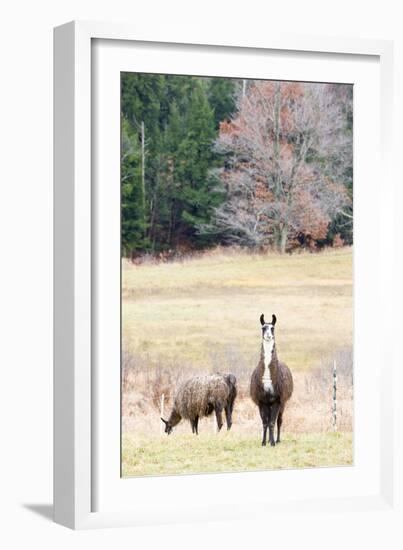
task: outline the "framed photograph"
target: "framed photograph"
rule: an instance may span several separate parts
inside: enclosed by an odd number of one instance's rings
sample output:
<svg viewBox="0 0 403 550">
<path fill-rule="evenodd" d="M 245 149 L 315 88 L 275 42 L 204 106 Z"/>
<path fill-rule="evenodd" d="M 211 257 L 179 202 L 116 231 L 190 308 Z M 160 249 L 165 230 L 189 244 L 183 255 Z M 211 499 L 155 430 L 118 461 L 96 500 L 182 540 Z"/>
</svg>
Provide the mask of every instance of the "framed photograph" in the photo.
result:
<svg viewBox="0 0 403 550">
<path fill-rule="evenodd" d="M 393 510 L 394 457 L 393 348 L 384 345 L 391 327 L 383 319 L 394 319 L 393 226 L 394 191 L 390 165 L 392 109 L 392 44 L 388 42 L 271 35 L 262 39 L 221 40 L 207 34 L 202 44 L 185 36 L 150 36 L 124 25 L 74 22 L 55 28 L 55 295 L 54 478 L 55 522 L 74 528 L 262 517 L 281 506 L 298 515 L 309 502 L 312 515 L 324 510 Z"/>
</svg>

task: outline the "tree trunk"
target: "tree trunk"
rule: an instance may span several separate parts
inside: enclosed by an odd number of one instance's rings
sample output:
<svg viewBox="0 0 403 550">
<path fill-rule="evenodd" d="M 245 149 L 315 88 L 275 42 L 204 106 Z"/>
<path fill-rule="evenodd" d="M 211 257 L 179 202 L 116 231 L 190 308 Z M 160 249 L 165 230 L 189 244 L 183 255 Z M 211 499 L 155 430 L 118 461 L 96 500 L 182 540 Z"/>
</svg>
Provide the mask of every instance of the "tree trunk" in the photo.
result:
<svg viewBox="0 0 403 550">
<path fill-rule="evenodd" d="M 283 254 L 285 253 L 288 240 L 288 229 L 286 225 L 281 224 L 275 229 L 274 234 L 274 243 L 276 248 L 279 253 Z"/>
<path fill-rule="evenodd" d="M 288 230 L 286 226 L 283 226 L 280 232 L 280 250 L 281 254 L 284 254 L 286 250 L 286 248 L 288 237 Z"/>
<path fill-rule="evenodd" d="M 245 97 L 246 95 L 246 79 L 243 79 L 242 92 L 242 97 Z"/>
<path fill-rule="evenodd" d="M 145 188 L 145 130 L 144 123 L 142 120 L 141 125 L 141 176 L 142 194 L 142 198 L 144 214 L 145 216 L 145 197 L 146 193 Z"/>
<path fill-rule="evenodd" d="M 276 200 L 281 200 L 282 196 L 281 176 L 280 165 L 280 123 L 281 101 L 281 92 L 280 83 L 277 83 L 276 86 L 274 100 L 273 126 L 274 132 L 274 141 L 273 145 L 274 153 L 274 192 Z"/>
<path fill-rule="evenodd" d="M 146 228 L 147 224 L 146 201 L 146 194 L 145 171 L 146 152 L 145 143 L 145 128 L 144 123 L 145 122 L 141 121 L 141 176 L 142 198 L 143 215 L 144 229 L 144 237 L 147 237 L 147 232 Z"/>
</svg>

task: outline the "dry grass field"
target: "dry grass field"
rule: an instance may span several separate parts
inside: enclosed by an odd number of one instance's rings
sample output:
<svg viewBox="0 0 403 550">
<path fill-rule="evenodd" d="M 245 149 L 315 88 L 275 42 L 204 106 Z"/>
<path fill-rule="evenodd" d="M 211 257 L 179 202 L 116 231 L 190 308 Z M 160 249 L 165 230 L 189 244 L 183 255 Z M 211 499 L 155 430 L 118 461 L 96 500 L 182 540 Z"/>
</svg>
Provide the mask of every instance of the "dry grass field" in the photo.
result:
<svg viewBox="0 0 403 550">
<path fill-rule="evenodd" d="M 122 375 L 122 471 L 124 476 L 251 469 L 340 465 L 352 463 L 353 388 L 352 383 L 352 249 L 345 248 L 313 253 L 287 255 L 246 253 L 238 250 L 218 250 L 199 256 L 169 263 L 145 262 L 137 266 L 123 260 L 122 289 L 123 370 Z M 168 438 L 160 432 L 159 410 L 162 393 L 168 412 L 175 387 L 179 381 L 193 374 L 219 371 L 236 373 L 239 385 L 239 395 L 235 405 L 233 430 L 229 433 L 214 434 L 212 418 L 202 420 L 199 437 L 192 436 L 188 422 L 182 422 Z M 262 313 L 277 315 L 276 342 L 279 357 L 288 363 L 294 375 L 295 391 L 284 418 L 284 443 L 273 449 L 260 447 L 261 424 L 258 411 L 248 396 L 249 377 L 259 357 L 261 332 L 258 317 Z M 335 359 L 338 366 L 338 433 L 332 433 L 332 368 Z"/>
<path fill-rule="evenodd" d="M 134 266 L 128 262 L 123 262 L 123 339 L 129 351 L 171 359 L 179 357 L 201 367 L 209 366 L 213 345 L 215 354 L 223 354 L 235 344 L 240 352 L 255 358 L 259 348 L 259 314 L 264 312 L 268 315 L 275 311 L 278 319 L 277 334 L 277 346 L 283 360 L 290 363 L 294 371 L 309 369 L 334 350 L 352 346 L 352 249 L 336 249 L 316 254 L 304 253 L 284 256 L 275 254 L 265 255 L 223 252 L 211 253 L 198 258 L 177 262 Z"/>
</svg>

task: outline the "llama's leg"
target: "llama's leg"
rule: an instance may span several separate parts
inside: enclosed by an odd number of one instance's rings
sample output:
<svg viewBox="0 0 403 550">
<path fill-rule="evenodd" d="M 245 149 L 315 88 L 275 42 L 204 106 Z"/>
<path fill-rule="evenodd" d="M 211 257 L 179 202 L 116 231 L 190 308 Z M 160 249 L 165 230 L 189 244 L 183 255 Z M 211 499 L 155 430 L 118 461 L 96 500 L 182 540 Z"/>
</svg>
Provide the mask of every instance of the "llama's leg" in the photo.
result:
<svg viewBox="0 0 403 550">
<path fill-rule="evenodd" d="M 269 428 L 269 437 L 270 445 L 275 447 L 274 432 L 280 406 L 279 403 L 275 403 L 270 407 Z"/>
<path fill-rule="evenodd" d="M 192 431 L 192 433 L 195 433 L 195 422 L 194 420 L 190 420 Z"/>
<path fill-rule="evenodd" d="M 196 416 L 195 421 L 195 432 L 197 436 L 198 434 L 198 428 L 199 416 Z"/>
<path fill-rule="evenodd" d="M 228 404 L 225 408 L 226 422 L 227 426 L 227 430 L 230 430 L 232 425 L 232 415 L 231 406 Z"/>
<path fill-rule="evenodd" d="M 283 415 L 284 407 L 282 406 L 279 411 L 277 419 L 277 436 L 276 443 L 280 443 L 280 434 L 283 417 Z"/>
<path fill-rule="evenodd" d="M 218 429 L 218 431 L 220 431 L 222 427 L 223 423 L 222 416 L 222 407 L 220 404 L 216 404 L 215 407 L 215 411 Z"/>
<path fill-rule="evenodd" d="M 266 446 L 267 433 L 267 429 L 269 421 L 269 407 L 266 405 L 259 405 L 259 411 L 261 416 L 263 428 L 262 439 L 262 446 Z"/>
</svg>

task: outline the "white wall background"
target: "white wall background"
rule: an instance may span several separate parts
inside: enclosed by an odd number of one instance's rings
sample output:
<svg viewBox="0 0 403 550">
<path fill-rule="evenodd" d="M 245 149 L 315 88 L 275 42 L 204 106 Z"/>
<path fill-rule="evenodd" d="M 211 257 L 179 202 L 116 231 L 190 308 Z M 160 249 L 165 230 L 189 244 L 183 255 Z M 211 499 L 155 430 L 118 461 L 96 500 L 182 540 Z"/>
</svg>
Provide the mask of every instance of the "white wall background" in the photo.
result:
<svg viewBox="0 0 403 550">
<path fill-rule="evenodd" d="M 371 3 L 364 0 L 307 0 L 265 1 L 205 0 L 199 2 L 174 0 L 55 0 L 14 0 L 1 4 L 0 152 L 0 183 L 1 189 L 0 212 L 1 263 L 0 306 L 1 331 L 0 360 L 0 443 L 0 546 L 5 549 L 24 548 L 108 548 L 112 547 L 214 549 L 223 546 L 234 548 L 266 547 L 279 544 L 284 548 L 301 546 L 300 526 L 311 525 L 310 548 L 359 548 L 363 530 L 370 530 L 373 546 L 391 549 L 401 547 L 402 539 L 391 526 L 387 514 L 381 522 L 368 515 L 358 514 L 353 518 L 323 516 L 319 530 L 317 523 L 307 516 L 290 525 L 286 518 L 268 518 L 264 526 L 249 522 L 233 524 L 108 530 L 93 532 L 72 532 L 50 523 L 52 490 L 52 98 L 52 27 L 73 19 L 88 19 L 132 22 L 141 27 L 142 21 L 153 22 L 157 38 L 159 28 L 187 25 L 191 29 L 213 28 L 225 34 L 226 29 L 235 27 L 240 34 L 267 34 L 272 29 L 277 31 L 396 39 L 397 96 L 403 103 L 403 28 L 398 1 L 386 0 Z M 402 126 L 402 110 L 398 104 L 397 128 Z M 401 180 L 401 169 L 396 175 Z"/>
</svg>

